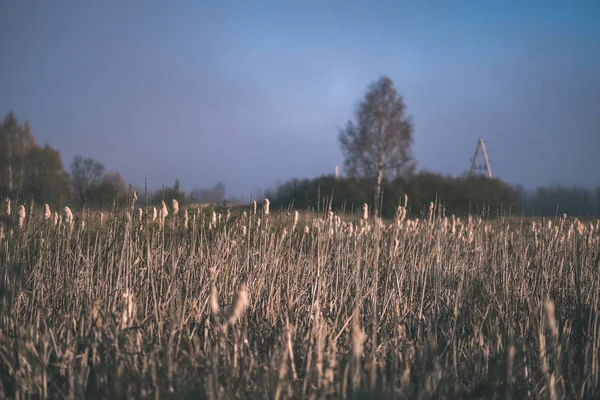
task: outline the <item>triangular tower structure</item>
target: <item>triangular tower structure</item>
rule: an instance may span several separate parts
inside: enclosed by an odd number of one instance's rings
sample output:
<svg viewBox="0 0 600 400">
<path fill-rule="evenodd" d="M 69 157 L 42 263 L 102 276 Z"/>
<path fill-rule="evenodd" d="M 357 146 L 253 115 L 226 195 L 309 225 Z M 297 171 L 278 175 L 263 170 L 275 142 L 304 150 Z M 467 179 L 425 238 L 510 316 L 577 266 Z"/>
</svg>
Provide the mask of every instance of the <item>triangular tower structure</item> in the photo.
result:
<svg viewBox="0 0 600 400">
<path fill-rule="evenodd" d="M 486 176 L 490 179 L 492 178 L 492 173 L 491 168 L 486 149 L 483 139 L 480 138 L 477 144 L 471 167 L 469 174 L 470 177 L 475 175 L 477 172 L 481 172 L 485 171 Z M 480 152 L 483 156 L 484 164 L 477 165 L 477 158 Z"/>
</svg>

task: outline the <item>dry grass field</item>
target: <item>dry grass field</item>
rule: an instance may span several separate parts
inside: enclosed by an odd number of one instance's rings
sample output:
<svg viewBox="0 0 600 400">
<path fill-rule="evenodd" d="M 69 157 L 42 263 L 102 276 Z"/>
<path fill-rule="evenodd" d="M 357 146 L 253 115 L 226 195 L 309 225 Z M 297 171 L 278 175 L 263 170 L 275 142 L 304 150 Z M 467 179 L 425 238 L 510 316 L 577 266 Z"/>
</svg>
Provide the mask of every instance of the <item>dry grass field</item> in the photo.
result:
<svg viewBox="0 0 600 400">
<path fill-rule="evenodd" d="M 171 204 L 162 211 L 130 205 L 127 211 L 96 213 L 45 210 L 34 215 L 15 204 L 9 216 L 4 210 L 0 238 L 0 398 L 119 398 L 272 399 L 372 398 L 385 399 L 478 398 L 592 399 L 600 397 L 600 223 L 563 218 L 543 222 L 446 218 L 434 217 L 408 221 L 401 206 L 396 221 L 380 223 L 370 215 L 341 218 L 331 213 L 270 213 L 263 207 L 219 215 L 209 209 L 174 210 Z"/>
</svg>

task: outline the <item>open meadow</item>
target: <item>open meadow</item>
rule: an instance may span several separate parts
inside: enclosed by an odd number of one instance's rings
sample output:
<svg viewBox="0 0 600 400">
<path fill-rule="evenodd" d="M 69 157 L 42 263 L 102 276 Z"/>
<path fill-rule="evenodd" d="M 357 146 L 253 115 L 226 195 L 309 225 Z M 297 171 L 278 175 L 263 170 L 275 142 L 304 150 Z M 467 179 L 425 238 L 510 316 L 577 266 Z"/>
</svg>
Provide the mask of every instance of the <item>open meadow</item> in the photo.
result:
<svg viewBox="0 0 600 400">
<path fill-rule="evenodd" d="M 0 240 L 0 398 L 100 398 L 293 399 L 350 398 L 409 399 L 448 398 L 573 398 L 600 398 L 600 222 L 561 217 L 541 222 L 500 219 L 442 217 L 432 206 L 429 217 L 409 219 L 401 206 L 394 221 L 379 222 L 368 209 L 353 216 L 268 209 L 268 203 L 243 210 L 184 209 L 170 203 L 156 209 L 127 205 L 127 209 L 105 213 L 47 209 L 31 214 L 27 205 L 2 211 Z"/>
</svg>

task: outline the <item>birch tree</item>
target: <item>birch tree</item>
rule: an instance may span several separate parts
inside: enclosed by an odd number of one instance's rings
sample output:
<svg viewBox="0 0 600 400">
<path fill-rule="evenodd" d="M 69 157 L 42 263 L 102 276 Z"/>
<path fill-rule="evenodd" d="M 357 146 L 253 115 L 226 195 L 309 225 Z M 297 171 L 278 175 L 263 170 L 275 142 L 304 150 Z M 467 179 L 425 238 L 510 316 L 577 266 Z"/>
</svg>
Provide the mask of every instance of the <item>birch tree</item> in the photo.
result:
<svg viewBox="0 0 600 400">
<path fill-rule="evenodd" d="M 411 154 L 411 148 L 413 141 L 413 127 L 412 120 L 405 115 L 405 104 L 402 96 L 398 94 L 391 79 L 385 75 L 369 85 L 364 97 L 357 107 L 355 113 L 355 121 L 349 120 L 344 128 L 340 130 L 339 139 L 342 151 L 345 157 L 344 165 L 347 175 L 355 177 L 365 177 L 374 180 L 376 184 L 375 203 L 375 209 L 377 209 L 381 194 L 381 185 L 385 179 L 407 177 L 413 174 L 416 166 Z"/>
</svg>

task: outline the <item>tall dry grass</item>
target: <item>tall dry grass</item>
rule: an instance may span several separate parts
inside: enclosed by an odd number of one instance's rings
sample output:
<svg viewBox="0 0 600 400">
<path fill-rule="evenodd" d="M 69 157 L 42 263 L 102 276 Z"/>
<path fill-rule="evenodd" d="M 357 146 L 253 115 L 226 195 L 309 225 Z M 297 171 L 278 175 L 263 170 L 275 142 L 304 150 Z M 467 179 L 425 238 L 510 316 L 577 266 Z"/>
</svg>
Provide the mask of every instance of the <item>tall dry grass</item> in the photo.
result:
<svg viewBox="0 0 600 400">
<path fill-rule="evenodd" d="M 356 217 L 276 212 L 253 205 L 249 213 L 225 215 L 192 208 L 178 213 L 163 204 L 158 213 L 154 208 L 135 214 L 133 204 L 126 211 L 101 214 L 63 210 L 61 220 L 47 208 L 41 215 L 3 215 L 0 239 L 0 397 L 11 398 L 361 398 L 598 398 L 600 394 L 600 340 L 599 301 L 600 225 L 564 218 L 513 227 L 508 219 L 495 220 L 440 218 L 433 208 L 425 219 L 406 220 L 404 207 L 400 207 L 396 221 L 386 224 L 372 219 L 367 208 Z"/>
</svg>

